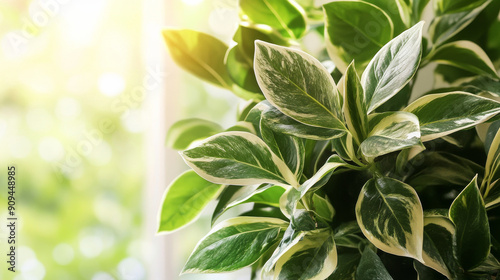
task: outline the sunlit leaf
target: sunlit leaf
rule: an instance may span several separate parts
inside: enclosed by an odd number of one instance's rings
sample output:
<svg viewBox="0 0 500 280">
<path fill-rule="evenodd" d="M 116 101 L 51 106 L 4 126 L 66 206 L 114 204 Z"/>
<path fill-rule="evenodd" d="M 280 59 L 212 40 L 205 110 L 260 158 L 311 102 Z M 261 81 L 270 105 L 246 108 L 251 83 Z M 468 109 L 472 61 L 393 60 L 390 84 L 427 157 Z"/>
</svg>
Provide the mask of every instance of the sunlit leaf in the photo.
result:
<svg viewBox="0 0 500 280">
<path fill-rule="evenodd" d="M 362 71 L 377 52 L 382 47 L 393 38 L 393 23 L 387 14 L 380 8 L 372 4 L 362 1 L 354 0 L 356 1 L 333 1 L 323 6 L 326 20 L 325 25 L 325 36 L 326 46 L 329 56 L 341 72 L 345 72 L 349 63 L 355 60 L 357 70 Z"/>
<path fill-rule="evenodd" d="M 163 199 L 162 206 L 159 215 L 159 225 L 158 232 L 171 232 L 187 225 L 198 217 L 209 202 L 217 197 L 223 186 L 206 181 L 194 172 L 194 171 L 190 170 L 185 172 L 174 180 L 167 189 Z"/>
<path fill-rule="evenodd" d="M 216 38 L 204 33 L 187 29 L 176 30 L 178 29 L 164 29 L 163 36 L 170 52 L 171 56 L 177 64 L 197 77 L 221 87 L 226 88 L 231 88 L 232 82 L 226 70 L 224 63 L 225 56 L 228 46 Z"/>
<path fill-rule="evenodd" d="M 278 239 L 287 226 L 287 222 L 274 218 L 252 217 L 237 217 L 222 222 L 212 229 L 197 245 L 187 262 L 182 273 L 211 273 L 233 271 L 251 265 L 261 257 Z"/>
<path fill-rule="evenodd" d="M 166 141 L 166 146 L 178 150 L 183 150 L 188 148 L 194 141 L 204 139 L 222 131 L 223 130 L 221 126 L 213 122 L 202 119 L 193 118 L 181 120 L 175 123 L 171 126 L 167 134 Z"/>
<path fill-rule="evenodd" d="M 288 184 L 297 186 L 298 184 L 294 175 L 282 160 L 272 153 L 268 146 L 259 138 L 251 133 L 243 132 L 224 132 L 213 136 L 201 142 L 196 146 L 182 152 L 181 154 L 187 164 L 197 172 L 201 176 L 207 180 L 218 183 L 231 185 L 247 185 L 267 183 L 276 184 Z"/>
</svg>

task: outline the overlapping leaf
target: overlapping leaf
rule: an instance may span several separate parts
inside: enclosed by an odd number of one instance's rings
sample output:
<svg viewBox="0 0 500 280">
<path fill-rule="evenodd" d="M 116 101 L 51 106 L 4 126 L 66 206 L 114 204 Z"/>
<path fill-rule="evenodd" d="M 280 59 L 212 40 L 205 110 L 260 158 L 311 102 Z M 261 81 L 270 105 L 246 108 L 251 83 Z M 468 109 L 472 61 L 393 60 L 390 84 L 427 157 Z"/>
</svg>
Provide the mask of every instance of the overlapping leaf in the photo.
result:
<svg viewBox="0 0 500 280">
<path fill-rule="evenodd" d="M 330 75 L 319 61 L 302 51 L 257 41 L 254 65 L 258 83 L 267 100 L 286 115 L 298 121 L 309 125 L 344 131 L 345 127 L 341 120 L 340 99 L 335 83 Z"/>
<path fill-rule="evenodd" d="M 287 227 L 287 223 L 279 219 L 258 217 L 237 217 L 222 222 L 212 229 L 197 245 L 187 262 L 182 273 L 207 273 L 224 272 L 236 270 L 252 264 L 256 261 L 274 244 L 278 241 L 281 233 Z"/>
<path fill-rule="evenodd" d="M 451 93 L 432 94 L 421 97 L 407 107 L 405 111 L 415 114 L 419 118 L 422 141 L 427 141 L 447 135 L 457 131 L 471 127 L 487 120 L 500 112 L 500 103 L 489 99 L 463 92 L 449 92 Z"/>
<path fill-rule="evenodd" d="M 481 75 L 485 75 L 494 78 L 498 78 L 498 75 L 493 64 L 488 56 L 481 47 L 470 41 L 455 41 L 450 43 L 443 45 L 436 50 L 429 59 L 438 63 L 450 65 Z"/>
<path fill-rule="evenodd" d="M 456 249 L 455 253 L 461 266 L 466 270 L 472 269 L 480 265 L 487 257 L 490 252 L 491 241 L 489 224 L 484 203 L 477 185 L 477 178 L 474 178 L 457 197 L 453 202 L 449 211 L 449 216 L 455 225 L 456 233 L 455 232 Z"/>
<path fill-rule="evenodd" d="M 260 184 L 264 183 L 298 185 L 297 180 L 294 175 L 283 161 L 275 155 L 265 143 L 259 138 L 253 134 L 245 132 L 224 132 L 211 137 L 203 141 L 198 145 L 180 153 L 188 165 L 192 168 L 202 177 L 209 181 L 223 184 L 244 185 Z"/>
<path fill-rule="evenodd" d="M 398 36 L 382 47 L 373 58 L 368 65 L 361 78 L 361 82 L 365 91 L 366 104 L 368 105 L 367 112 L 371 112 L 400 91 L 407 84 L 417 71 L 421 57 L 422 34 L 423 22 L 420 22 Z"/>
<path fill-rule="evenodd" d="M 295 39 L 302 37 L 306 30 L 306 22 L 303 9 L 296 3 L 292 0 L 240 0 L 239 5 L 244 14 L 251 20 L 256 23 L 269 25 L 279 31 L 281 35 L 288 38 Z"/>
<path fill-rule="evenodd" d="M 354 0 L 356 1 L 333 1 L 323 6 L 326 20 L 325 25 L 325 34 L 326 46 L 329 56 L 341 72 L 345 72 L 349 63 L 355 59 L 357 69 L 362 71 L 378 50 L 393 38 L 394 30 L 393 24 L 389 16 L 380 8 L 372 4 L 362 1 Z"/>
<path fill-rule="evenodd" d="M 193 118 L 182 120 L 175 123 L 171 126 L 167 134 L 166 141 L 166 146 L 178 150 L 183 150 L 188 148 L 190 144 L 197 140 L 204 139 L 217 133 L 221 132 L 223 130 L 221 126 L 213 122 L 202 119 Z"/>
<path fill-rule="evenodd" d="M 371 130 L 366 140 L 362 142 L 360 147 L 363 154 L 367 157 L 372 158 L 409 147 L 416 145 L 420 143 L 420 136 L 419 121 L 417 117 L 411 113 L 401 112 L 391 112 L 389 113 L 383 113 L 371 116 L 370 121 Z"/>
<path fill-rule="evenodd" d="M 231 88 L 232 82 L 227 72 L 224 62 L 225 56 L 228 46 L 216 38 L 204 33 L 187 29 L 176 30 L 178 29 L 167 29 L 163 31 L 163 36 L 170 52 L 171 56 L 177 64 L 186 70 L 200 78 L 215 85 L 226 88 Z"/>
</svg>

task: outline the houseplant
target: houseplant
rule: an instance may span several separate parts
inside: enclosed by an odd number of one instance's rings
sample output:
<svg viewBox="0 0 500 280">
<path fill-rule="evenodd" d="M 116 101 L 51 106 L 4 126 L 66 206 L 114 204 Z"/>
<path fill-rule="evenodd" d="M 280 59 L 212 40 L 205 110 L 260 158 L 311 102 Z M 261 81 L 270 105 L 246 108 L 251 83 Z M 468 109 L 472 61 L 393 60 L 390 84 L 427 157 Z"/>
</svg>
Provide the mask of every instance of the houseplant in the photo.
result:
<svg viewBox="0 0 500 280">
<path fill-rule="evenodd" d="M 500 1 L 403 0 L 333 1 L 318 7 L 308 0 L 240 0 L 241 22 L 230 47 L 212 36 L 191 30 L 166 29 L 163 34 L 173 59 L 182 67 L 205 81 L 230 90 L 244 99 L 234 126 L 224 130 L 217 124 L 198 119 L 182 120 L 172 126 L 167 136 L 167 145 L 178 150 L 191 170 L 180 175 L 167 189 L 159 215 L 159 232 L 173 232 L 193 221 L 210 201 L 217 200 L 212 219 L 213 228 L 198 244 L 187 261 L 182 273 L 212 273 L 232 271 L 251 265 L 254 279 L 497 279 L 500 271 L 500 115 L 498 66 L 500 61 L 499 20 Z M 316 58 L 301 50 L 306 35 L 315 32 L 324 38 L 325 51 Z M 416 77 L 422 68 L 433 71 L 439 85 L 422 95 L 415 90 Z M 253 202 L 253 210 L 220 222 L 218 218 L 229 208 Z M 425 24 L 421 19 L 426 6 L 433 10 L 434 17 Z"/>
</svg>

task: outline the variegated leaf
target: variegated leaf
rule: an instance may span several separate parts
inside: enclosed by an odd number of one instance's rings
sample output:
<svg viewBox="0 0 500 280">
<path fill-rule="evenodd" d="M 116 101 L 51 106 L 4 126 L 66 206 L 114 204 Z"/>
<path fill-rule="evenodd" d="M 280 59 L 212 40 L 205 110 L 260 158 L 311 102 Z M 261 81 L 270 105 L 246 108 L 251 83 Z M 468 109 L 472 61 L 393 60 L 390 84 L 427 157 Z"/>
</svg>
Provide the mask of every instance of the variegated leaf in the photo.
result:
<svg viewBox="0 0 500 280">
<path fill-rule="evenodd" d="M 251 265 L 255 262 L 271 247 L 278 241 L 281 233 L 288 225 L 285 221 L 274 218 L 252 217 L 238 217 L 223 221 L 212 229 L 197 245 L 187 262 L 182 273 L 212 273 L 232 271 Z"/>
<path fill-rule="evenodd" d="M 463 92 L 449 92 L 451 93 L 432 94 L 426 95 L 416 100 L 403 110 L 414 114 L 419 118 L 422 141 L 428 141 L 471 127 L 487 120 L 500 112 L 500 103 L 492 100 L 475 95 Z"/>
<path fill-rule="evenodd" d="M 302 51 L 290 48 L 278 46 L 260 41 L 256 41 L 256 47 L 254 67 L 259 85 L 267 100 L 286 115 L 296 120 L 309 125 L 333 129 L 342 131 L 346 130 L 341 118 L 340 97 L 333 79 L 321 63 L 310 55 Z"/>
<path fill-rule="evenodd" d="M 359 248 L 359 242 L 366 240 L 361 236 L 361 230 L 359 226 L 355 220 L 351 222 L 342 224 L 335 229 L 334 236 L 337 246 L 341 246 L 355 249 Z"/>
<path fill-rule="evenodd" d="M 286 184 L 294 186 L 298 186 L 297 180 L 286 164 L 270 150 L 270 148 L 259 138 L 251 133 L 243 132 L 225 132 L 216 135 L 204 140 L 196 146 L 180 153 L 186 163 L 198 173 L 202 177 L 211 182 L 230 185 L 249 185 L 267 183 L 281 185 Z"/>
<path fill-rule="evenodd" d="M 294 174 L 296 178 L 300 178 L 302 174 L 304 167 L 305 153 L 305 149 L 304 144 L 302 139 L 275 131 L 270 127 L 261 118 L 260 129 L 262 138 L 272 151 L 276 155 L 286 163 L 289 168 Z"/>
<path fill-rule="evenodd" d="M 353 63 L 353 61 L 348 67 L 344 76 L 343 89 L 343 101 L 344 99 L 343 109 L 344 115 L 348 129 L 356 140 L 359 145 L 367 136 L 369 127 L 368 123 L 367 106 L 363 89 Z"/>
<path fill-rule="evenodd" d="M 457 279 L 454 277 L 460 268 L 453 254 L 453 249 L 454 243 L 453 238 L 455 234 L 455 227 L 447 215 L 446 211 L 443 213 L 435 212 L 424 212 L 424 232 L 423 255 L 424 265 L 432 268 L 448 278 L 449 279 Z"/>
<path fill-rule="evenodd" d="M 171 126 L 168 131 L 166 138 L 166 146 L 178 150 L 182 150 L 186 149 L 194 142 L 198 140 L 204 139 L 222 131 L 223 131 L 221 126 L 213 122 L 206 120 L 194 118 L 191 118 L 178 121 Z"/>
<path fill-rule="evenodd" d="M 490 252 L 491 241 L 489 224 L 485 206 L 477 185 L 477 176 L 464 189 L 455 199 L 452 204 L 449 211 L 449 217 L 455 225 L 456 232 L 455 237 L 456 245 L 456 249 L 455 253 L 461 266 L 466 270 L 472 269 L 480 265 L 487 257 Z"/>
<path fill-rule="evenodd" d="M 413 114 L 405 112 L 390 112 L 386 113 L 382 113 L 370 116 L 370 131 L 366 140 L 362 142 L 360 147 L 364 156 L 368 158 L 372 158 L 416 145 L 420 144 L 420 131 L 418 118 Z"/>
<path fill-rule="evenodd" d="M 410 186 L 397 180 L 387 177 L 381 177 L 374 179 L 370 179 L 363 187 L 360 193 L 356 206 L 356 217 L 359 225 L 363 233 L 371 243 L 381 250 L 395 255 L 412 257 L 422 262 L 423 231 L 423 212 L 421 203 L 415 190 Z"/>
<path fill-rule="evenodd" d="M 351 280 L 355 279 L 356 270 L 360 261 L 361 257 L 360 253 L 351 252 L 345 253 L 338 253 L 338 259 L 337 266 L 334 272 L 326 280 Z"/>
<path fill-rule="evenodd" d="M 280 207 L 286 216 L 291 216 L 295 210 L 297 203 L 308 191 L 312 190 L 317 189 L 324 185 L 327 181 L 332 172 L 338 168 L 343 166 L 352 168 L 352 166 L 346 163 L 337 155 L 332 155 L 322 167 L 318 171 L 314 176 L 309 179 L 302 184 L 299 188 L 291 188 L 286 191 L 283 195 L 280 200 Z"/>
<path fill-rule="evenodd" d="M 423 23 L 422 21 L 396 37 L 380 49 L 368 65 L 361 78 L 361 82 L 365 91 L 366 104 L 368 105 L 368 114 L 381 105 L 386 101 L 398 93 L 411 79 L 417 71 L 421 58 L 422 33 Z"/>
<path fill-rule="evenodd" d="M 294 119 L 284 114 L 280 111 L 268 103 L 268 101 L 262 101 L 267 102 L 268 106 L 263 112 L 262 118 L 265 123 L 274 130 L 280 133 L 287 134 L 302 138 L 316 140 L 328 140 L 337 138 L 348 133 L 344 130 L 339 130 L 319 127 L 307 125 L 297 121 Z"/>
<path fill-rule="evenodd" d="M 238 205 L 249 203 L 255 203 L 277 207 L 279 207 L 279 199 L 285 191 L 283 187 L 270 184 L 265 184 L 258 186 L 246 186 L 242 187 L 236 186 L 229 186 L 222 194 L 219 202 L 213 214 L 212 223 L 226 211 Z"/>
<path fill-rule="evenodd" d="M 337 253 L 335 243 L 331 229 L 326 228 L 307 232 L 300 240 L 283 254 L 276 263 L 273 279 L 282 280 L 296 279 L 297 280 L 321 280 L 325 279 L 332 274 L 336 267 L 337 263 Z"/>
<path fill-rule="evenodd" d="M 490 145 L 485 168 L 485 173 L 483 183 L 486 187 L 484 195 L 487 209 L 488 208 L 500 203 L 500 130 L 498 130 L 495 135 Z"/>
<path fill-rule="evenodd" d="M 474 20 L 477 16 L 492 0 L 488 0 L 478 7 L 472 10 L 468 11 L 461 11 L 454 13 L 448 13 L 434 18 L 431 23 L 428 32 L 432 42 L 436 45 L 439 45 L 445 42 L 450 38 L 462 30 Z"/>
<path fill-rule="evenodd" d="M 481 47 L 470 41 L 456 41 L 443 45 L 435 50 L 429 59 L 438 63 L 454 66 L 479 75 L 485 75 L 494 78 L 499 78 L 494 66 L 490 59 Z"/>
</svg>

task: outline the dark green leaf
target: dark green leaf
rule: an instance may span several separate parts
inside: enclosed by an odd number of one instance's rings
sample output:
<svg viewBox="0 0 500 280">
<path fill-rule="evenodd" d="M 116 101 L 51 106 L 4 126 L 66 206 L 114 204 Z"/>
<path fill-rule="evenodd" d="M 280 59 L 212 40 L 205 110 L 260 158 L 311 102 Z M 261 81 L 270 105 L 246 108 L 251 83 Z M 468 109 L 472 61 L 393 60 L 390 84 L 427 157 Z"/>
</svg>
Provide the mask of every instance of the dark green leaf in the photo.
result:
<svg viewBox="0 0 500 280">
<path fill-rule="evenodd" d="M 456 231 L 455 237 L 456 243 L 456 255 L 459 262 L 465 270 L 469 270 L 478 266 L 485 260 L 489 253 L 491 244 L 490 239 L 490 235 L 488 219 L 486 212 L 485 206 L 477 185 L 477 178 L 474 178 L 468 186 L 459 194 L 450 207 L 449 214 L 450 218 L 455 225 Z"/>
<path fill-rule="evenodd" d="M 382 262 L 375 252 L 374 252 L 368 247 L 366 247 L 362 255 L 361 259 L 357 268 L 355 280 L 373 280 L 375 279 L 380 280 L 391 280 L 393 279 L 390 275 Z"/>
</svg>

